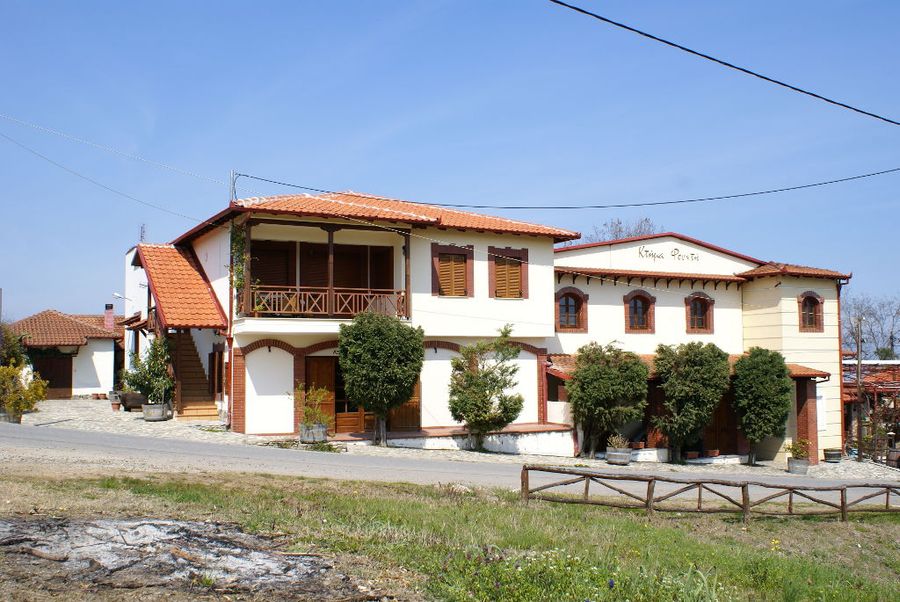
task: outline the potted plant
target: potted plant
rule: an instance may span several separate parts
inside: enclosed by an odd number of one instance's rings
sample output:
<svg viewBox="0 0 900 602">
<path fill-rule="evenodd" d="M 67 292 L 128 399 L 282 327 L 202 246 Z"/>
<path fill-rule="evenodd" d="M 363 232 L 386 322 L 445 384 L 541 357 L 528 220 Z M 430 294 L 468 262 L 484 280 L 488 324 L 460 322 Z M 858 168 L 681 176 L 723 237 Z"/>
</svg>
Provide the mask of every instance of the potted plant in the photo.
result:
<svg viewBox="0 0 900 602">
<path fill-rule="evenodd" d="M 44 400 L 46 396 L 47 381 L 41 380 L 37 374 L 31 374 L 30 382 L 21 366 L 12 365 L 8 366 L 0 366 L 0 422 L 16 423 L 20 424 L 23 413 L 34 409 L 38 401 Z"/>
<path fill-rule="evenodd" d="M 120 410 L 121 406 L 121 402 L 119 398 L 119 395 L 117 391 L 110 391 L 108 395 L 108 399 L 110 400 L 111 406 L 112 411 L 116 412 Z"/>
<path fill-rule="evenodd" d="M 143 359 L 136 354 L 132 355 L 132 369 L 123 372 L 123 380 L 126 386 L 137 391 L 147 399 L 142 407 L 144 421 L 164 421 L 170 417 L 170 404 L 175 382 L 169 373 L 170 361 L 165 339 L 158 336 L 153 339 L 147 350 Z"/>
<path fill-rule="evenodd" d="M 630 445 L 631 449 L 640 450 L 640 449 L 644 449 L 645 445 L 645 442 L 641 441 L 635 441 L 630 443 Z"/>
<path fill-rule="evenodd" d="M 721 454 L 720 453 L 719 449 L 707 449 L 709 450 L 705 450 L 705 456 L 708 457 L 713 458 L 717 457 Z"/>
<path fill-rule="evenodd" d="M 607 463 L 617 465 L 626 465 L 630 464 L 631 458 L 631 451 L 628 439 L 619 434 L 613 434 L 608 438 L 607 442 L 606 459 Z"/>
<path fill-rule="evenodd" d="M 823 454 L 824 452 L 824 461 L 831 463 L 837 463 L 841 462 L 842 456 L 842 450 L 839 448 L 825 448 Z"/>
<path fill-rule="evenodd" d="M 304 385 L 302 383 L 295 393 L 295 401 L 301 409 L 301 415 L 299 427 L 299 442 L 305 444 L 325 442 L 327 438 L 327 432 L 333 421 L 332 416 L 321 406 L 330 400 L 331 394 L 326 388 L 312 386 L 303 394 Z"/>
<path fill-rule="evenodd" d="M 699 451 L 694 450 L 692 451 L 686 451 L 685 454 L 685 459 L 690 460 L 698 459 L 700 455 Z"/>
<path fill-rule="evenodd" d="M 806 475 L 809 467 L 809 449 L 810 441 L 803 439 L 798 439 L 786 447 L 786 451 L 791 455 L 788 459 L 788 473 L 797 474 Z"/>
</svg>

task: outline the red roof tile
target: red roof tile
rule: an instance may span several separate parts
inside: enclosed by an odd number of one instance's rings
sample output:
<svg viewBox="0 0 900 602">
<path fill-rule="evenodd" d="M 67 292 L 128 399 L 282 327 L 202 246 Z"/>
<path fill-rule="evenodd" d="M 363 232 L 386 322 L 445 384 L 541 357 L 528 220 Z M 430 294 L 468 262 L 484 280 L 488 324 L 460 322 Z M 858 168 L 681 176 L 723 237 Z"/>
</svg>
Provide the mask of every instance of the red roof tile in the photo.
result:
<svg viewBox="0 0 900 602">
<path fill-rule="evenodd" d="M 485 215 L 453 209 L 348 191 L 339 193 L 330 193 L 318 195 L 286 195 L 236 200 L 234 206 L 256 211 L 325 217 L 358 219 L 366 221 L 379 220 L 450 228 L 553 237 L 557 241 L 571 240 L 580 237 L 579 233 L 562 229 L 505 218 Z"/>
<path fill-rule="evenodd" d="M 575 367 L 575 354 L 551 354 L 549 358 L 551 365 L 548 371 L 555 372 L 557 376 L 564 379 L 568 379 L 574 371 Z M 825 378 L 831 375 L 826 372 L 796 364 L 786 363 L 789 373 L 792 378 Z M 641 360 L 645 363 L 650 371 L 650 379 L 655 377 L 655 354 L 644 354 L 639 356 Z M 729 355 L 729 363 L 733 373 L 734 363 L 743 355 Z"/>
<path fill-rule="evenodd" d="M 89 339 L 118 339 L 123 336 L 116 331 L 105 330 L 102 326 L 102 316 L 98 316 L 101 320 L 99 327 L 92 324 L 94 316 L 73 316 L 54 310 L 46 310 L 9 325 L 13 331 L 23 336 L 26 346 L 33 347 L 78 346 L 85 345 Z"/>
<path fill-rule="evenodd" d="M 163 328 L 211 328 L 224 329 L 227 325 L 225 316 L 211 288 L 195 258 L 190 251 L 170 245 L 161 245 L 139 244 L 137 248 L 138 258 L 147 275 L 149 287 L 156 302 L 157 315 Z"/>
<path fill-rule="evenodd" d="M 850 279 L 853 274 L 846 274 L 832 270 L 777 262 L 769 262 L 759 267 L 737 274 L 747 279 L 760 277 L 784 275 L 789 276 L 833 279 Z"/>
<path fill-rule="evenodd" d="M 554 271 L 558 274 L 570 274 L 603 277 L 629 277 L 663 279 L 670 279 L 699 280 L 725 282 L 746 282 L 745 278 L 736 275 L 669 272 L 661 272 L 597 268 L 589 268 L 557 266 Z"/>
</svg>

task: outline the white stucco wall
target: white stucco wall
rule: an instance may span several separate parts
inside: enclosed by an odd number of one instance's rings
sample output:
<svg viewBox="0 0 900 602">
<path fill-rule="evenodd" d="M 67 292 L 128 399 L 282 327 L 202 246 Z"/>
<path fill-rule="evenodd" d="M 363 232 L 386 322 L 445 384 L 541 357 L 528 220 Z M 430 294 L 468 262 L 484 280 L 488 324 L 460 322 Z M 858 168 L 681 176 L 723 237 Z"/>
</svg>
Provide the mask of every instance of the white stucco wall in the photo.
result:
<svg viewBox="0 0 900 602">
<path fill-rule="evenodd" d="M 219 303 L 226 315 L 229 307 L 229 293 L 230 287 L 229 276 L 230 254 L 230 229 L 226 227 L 215 228 L 199 237 L 192 242 L 193 249 Z"/>
<path fill-rule="evenodd" d="M 293 355 L 274 346 L 270 349 L 261 349 L 247 355 L 245 359 L 246 365 L 246 406 L 245 425 L 247 434 L 281 434 L 294 432 L 293 371 Z"/>
<path fill-rule="evenodd" d="M 143 268 L 131 265 L 137 250 L 133 248 L 125 253 L 124 266 L 124 289 L 122 293 L 126 299 L 120 301 L 123 305 L 123 315 L 128 318 L 137 312 L 141 313 L 142 318 L 147 318 L 147 304 L 148 290 L 146 274 Z M 135 335 L 139 338 L 139 350 L 142 355 L 149 342 L 146 336 L 126 329 L 124 342 L 125 356 L 125 369 L 132 369 L 131 356 Z"/>
<path fill-rule="evenodd" d="M 114 341 L 106 339 L 89 339 L 86 345 L 79 347 L 78 352 L 73 358 L 72 365 L 72 396 L 90 395 L 96 393 L 107 393 L 113 388 L 114 370 Z"/>
<path fill-rule="evenodd" d="M 756 267 L 756 263 L 674 237 L 668 236 L 649 240 L 629 242 L 570 250 L 560 249 L 555 255 L 556 264 L 562 266 L 604 268 L 658 272 L 671 272 L 730 275 Z"/>
<path fill-rule="evenodd" d="M 564 276 L 557 289 L 573 286 L 588 295 L 588 333 L 557 333 L 554 343 L 549 345 L 554 353 L 575 353 L 578 348 L 594 340 L 602 344 L 613 343 L 627 350 L 642 354 L 653 354 L 659 344 L 674 345 L 696 341 L 715 344 L 730 354 L 738 354 L 744 351 L 743 338 L 741 293 L 736 284 L 731 284 L 727 290 L 724 284 L 707 284 L 673 281 L 667 286 L 665 281 L 646 281 L 642 288 L 639 282 L 632 282 L 631 286 L 593 279 L 588 284 L 585 277 L 578 277 L 573 285 L 571 276 Z M 634 290 L 643 290 L 655 298 L 655 332 L 637 334 L 625 332 L 625 309 L 623 297 Z M 715 301 L 712 308 L 714 330 L 712 334 L 687 334 L 685 298 L 695 292 L 703 292 Z"/>
</svg>

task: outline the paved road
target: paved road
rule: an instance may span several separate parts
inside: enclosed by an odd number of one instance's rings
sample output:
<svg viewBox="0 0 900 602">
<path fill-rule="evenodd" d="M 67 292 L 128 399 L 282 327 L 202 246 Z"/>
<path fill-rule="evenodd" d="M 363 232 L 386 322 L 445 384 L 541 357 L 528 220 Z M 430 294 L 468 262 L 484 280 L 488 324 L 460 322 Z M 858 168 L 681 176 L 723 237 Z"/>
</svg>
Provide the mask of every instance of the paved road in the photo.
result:
<svg viewBox="0 0 900 602">
<path fill-rule="evenodd" d="M 488 462 L 466 462 L 312 452 L 247 445 L 243 446 L 72 430 L 0 423 L 0 473 L 10 460 L 20 467 L 31 462 L 46 471 L 49 467 L 64 475 L 68 466 L 75 470 L 125 474 L 132 472 L 247 472 L 314 477 L 427 484 L 458 483 L 487 487 L 518 488 L 520 483 L 520 465 Z M 776 484 L 809 485 L 839 485 L 851 482 L 789 476 L 779 477 L 770 476 L 753 480 Z M 558 475 L 534 475 L 531 480 L 532 487 L 564 478 Z M 732 481 L 746 480 L 747 474 L 717 474 L 714 478 Z M 643 493 L 645 484 L 635 483 L 622 488 L 635 493 Z M 657 487 L 657 494 L 674 490 L 678 486 L 662 486 Z M 653 475 L 653 470 L 639 471 L 630 470 L 628 474 Z M 768 492 L 761 489 L 751 491 L 754 498 Z M 690 475 L 665 473 L 669 477 Z"/>
</svg>

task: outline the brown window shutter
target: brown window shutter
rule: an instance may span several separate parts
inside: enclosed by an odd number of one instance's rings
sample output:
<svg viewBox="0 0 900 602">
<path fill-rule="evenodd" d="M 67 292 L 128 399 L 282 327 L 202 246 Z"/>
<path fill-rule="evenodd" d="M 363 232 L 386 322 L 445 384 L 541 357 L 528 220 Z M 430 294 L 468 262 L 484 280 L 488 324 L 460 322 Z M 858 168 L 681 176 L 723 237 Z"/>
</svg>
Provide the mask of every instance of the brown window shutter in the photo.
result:
<svg viewBox="0 0 900 602">
<path fill-rule="evenodd" d="M 513 258 L 497 257 L 494 259 L 495 265 L 495 296 L 498 298 L 518 298 L 523 297 L 521 271 L 522 273 L 522 266 L 520 261 Z"/>
<path fill-rule="evenodd" d="M 439 294 L 445 296 L 466 296 L 467 292 L 466 281 L 466 256 L 461 254 L 441 253 L 438 259 Z"/>
</svg>

